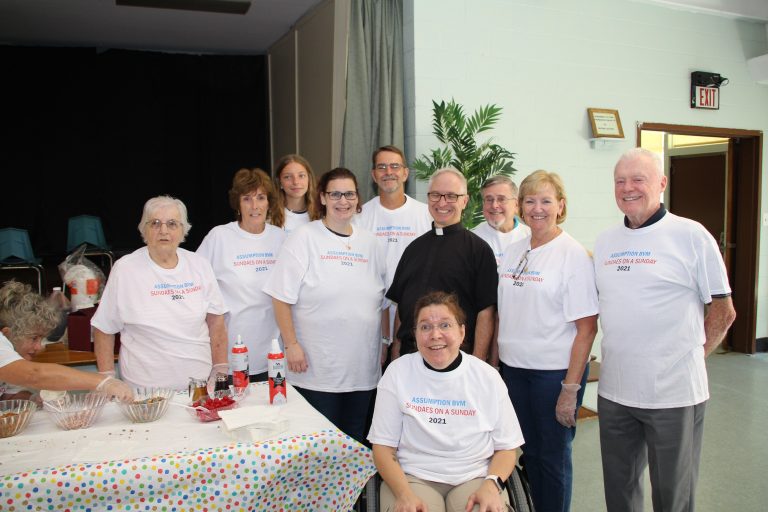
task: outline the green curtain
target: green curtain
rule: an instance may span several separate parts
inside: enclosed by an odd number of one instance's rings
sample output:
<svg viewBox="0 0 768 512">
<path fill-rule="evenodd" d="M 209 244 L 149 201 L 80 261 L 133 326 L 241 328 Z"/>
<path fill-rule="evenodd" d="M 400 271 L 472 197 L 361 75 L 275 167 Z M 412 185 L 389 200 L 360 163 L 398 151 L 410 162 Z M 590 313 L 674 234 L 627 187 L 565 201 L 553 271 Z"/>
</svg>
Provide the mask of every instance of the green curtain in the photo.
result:
<svg viewBox="0 0 768 512">
<path fill-rule="evenodd" d="M 353 171 L 357 176 L 363 200 L 367 200 L 375 194 L 370 175 L 372 151 L 381 146 L 391 144 L 403 148 L 404 142 L 403 103 L 403 15 L 402 0 L 352 0 L 351 7 L 348 46 L 347 85 L 347 99 L 342 142 L 341 165 Z"/>
</svg>

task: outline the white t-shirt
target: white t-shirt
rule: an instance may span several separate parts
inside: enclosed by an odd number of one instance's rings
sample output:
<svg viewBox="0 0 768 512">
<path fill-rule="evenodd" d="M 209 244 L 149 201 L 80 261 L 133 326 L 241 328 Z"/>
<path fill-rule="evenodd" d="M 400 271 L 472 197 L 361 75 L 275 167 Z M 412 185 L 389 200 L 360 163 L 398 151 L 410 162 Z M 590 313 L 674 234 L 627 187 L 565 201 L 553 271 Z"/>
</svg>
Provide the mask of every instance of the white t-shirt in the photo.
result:
<svg viewBox="0 0 768 512">
<path fill-rule="evenodd" d="M 23 359 L 15 350 L 11 342 L 0 332 L 0 368 L 1 368 L 13 362 Z M 15 392 L 16 388 L 1 381 L 0 382 L 0 395 L 1 395 L 7 392 Z"/>
<path fill-rule="evenodd" d="M 284 222 L 283 229 L 286 233 L 290 233 L 300 226 L 310 222 L 309 212 L 295 213 L 287 208 L 285 208 L 284 211 L 285 220 Z"/>
<path fill-rule="evenodd" d="M 575 320 L 598 314 L 598 302 L 592 262 L 585 248 L 564 231 L 551 241 L 530 251 L 530 239 L 521 240 L 508 246 L 504 259 L 499 268 L 499 289 L 498 296 L 499 328 L 498 339 L 500 360 L 510 367 L 543 370 L 559 370 L 568 369 L 573 342 L 576 334 Z M 527 253 L 527 262 L 522 268 L 518 268 Z"/>
<path fill-rule="evenodd" d="M 93 326 L 108 334 L 121 333 L 121 343 L 119 359 L 121 378 L 133 386 L 152 386 L 186 390 L 190 377 L 207 378 L 212 366 L 210 337 L 206 317 L 208 313 L 222 315 L 227 312 L 219 287 L 209 263 L 203 257 L 181 248 L 177 249 L 178 263 L 174 269 L 164 269 L 152 261 L 145 246 L 121 258 L 115 263 L 105 287 L 99 306 L 91 322 Z"/>
<path fill-rule="evenodd" d="M 712 296 L 731 293 L 726 270 L 715 240 L 699 223 L 667 212 L 660 220 L 645 228 L 629 229 L 622 224 L 609 229 L 599 236 L 595 245 L 594 262 L 599 293 L 602 331 L 602 359 L 598 393 L 605 398 L 627 406 L 652 409 L 682 407 L 698 404 L 709 398 L 707 375 L 704 359 L 704 305 L 712 301 Z"/>
<path fill-rule="evenodd" d="M 309 369 L 301 374 L 288 371 L 289 383 L 311 390 L 337 393 L 375 389 L 380 376 L 380 332 L 381 309 L 384 305 L 384 259 L 374 237 L 366 230 L 355 228 L 351 237 L 342 237 L 329 231 L 319 219 L 301 227 L 289 236 L 283 244 L 278 260 L 262 291 L 290 305 L 296 336 L 304 351 Z"/>
<path fill-rule="evenodd" d="M 448 372 L 437 372 L 426 367 L 420 353 L 413 353 L 400 357 L 391 363 L 378 385 L 374 414 L 368 439 L 371 443 L 396 448 L 399 463 L 405 473 L 429 481 L 457 485 L 472 479 L 487 476 L 489 462 L 495 451 L 516 449 L 525 442 L 505 385 L 498 372 L 481 360 L 462 352 L 462 363 L 455 369 Z"/>
<path fill-rule="evenodd" d="M 511 231 L 504 233 L 492 227 L 485 221 L 476 226 L 472 231 L 489 244 L 493 250 L 496 260 L 498 266 L 504 258 L 504 249 L 512 243 L 526 238 L 530 238 L 531 232 L 529 227 L 515 219 L 515 226 Z"/>
<path fill-rule="evenodd" d="M 431 229 L 432 218 L 427 205 L 416 200 L 406 195 L 406 202 L 401 206 L 393 210 L 383 207 L 378 196 L 374 197 L 362 206 L 362 212 L 353 217 L 353 223 L 373 233 L 380 244 L 386 252 L 386 264 L 387 268 L 386 283 L 387 288 L 391 285 L 397 266 L 405 249 L 413 240 Z"/>
<path fill-rule="evenodd" d="M 251 375 L 267 371 L 267 356 L 271 347 L 271 340 L 278 337 L 279 332 L 274 315 L 271 297 L 263 292 L 262 288 L 277 259 L 279 250 L 286 236 L 284 231 L 266 223 L 263 233 L 253 234 L 242 229 L 236 221 L 225 225 L 214 227 L 203 240 L 196 252 L 210 262 L 229 311 L 226 316 L 230 357 L 233 346 L 239 334 L 248 349 L 249 368 Z"/>
</svg>

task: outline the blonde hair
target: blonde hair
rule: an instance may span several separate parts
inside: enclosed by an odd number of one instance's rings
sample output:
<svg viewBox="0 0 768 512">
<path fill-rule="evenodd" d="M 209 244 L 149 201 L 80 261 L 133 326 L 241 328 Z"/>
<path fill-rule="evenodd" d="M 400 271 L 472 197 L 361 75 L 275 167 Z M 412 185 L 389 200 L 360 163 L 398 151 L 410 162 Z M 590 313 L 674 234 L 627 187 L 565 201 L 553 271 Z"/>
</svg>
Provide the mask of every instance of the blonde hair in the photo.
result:
<svg viewBox="0 0 768 512">
<path fill-rule="evenodd" d="M 543 170 L 537 170 L 525 178 L 522 182 L 519 188 L 519 201 L 522 206 L 526 196 L 534 194 L 540 191 L 544 186 L 548 184 L 552 186 L 555 192 L 556 199 L 564 201 L 562 211 L 557 218 L 556 223 L 560 224 L 565 221 L 567 213 L 567 199 L 563 182 L 560 176 L 556 173 Z M 522 207 L 520 212 L 524 212 L 524 207 Z M 523 213 L 523 220 L 526 220 Z"/>
</svg>

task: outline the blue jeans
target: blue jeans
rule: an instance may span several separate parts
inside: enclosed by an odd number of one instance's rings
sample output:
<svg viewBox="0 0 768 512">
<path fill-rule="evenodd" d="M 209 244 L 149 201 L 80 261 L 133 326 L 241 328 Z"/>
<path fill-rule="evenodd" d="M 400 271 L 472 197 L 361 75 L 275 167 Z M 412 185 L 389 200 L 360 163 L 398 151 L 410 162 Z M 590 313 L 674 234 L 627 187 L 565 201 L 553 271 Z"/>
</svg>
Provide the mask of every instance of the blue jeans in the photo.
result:
<svg viewBox="0 0 768 512">
<path fill-rule="evenodd" d="M 310 390 L 293 386 L 297 391 L 316 409 L 338 428 L 348 435 L 362 444 L 366 444 L 367 431 L 370 425 L 369 416 L 369 411 L 372 407 L 375 390 L 335 393 Z"/>
<path fill-rule="evenodd" d="M 570 508 L 572 485 L 572 466 L 571 449 L 576 429 L 563 427 L 556 419 L 555 408 L 561 389 L 561 382 L 565 377 L 567 370 L 535 370 L 510 367 L 501 363 L 501 373 L 520 424 L 526 442 L 522 448 L 533 501 L 536 512 L 568 512 Z M 588 372 L 586 368 L 581 383 L 582 387 L 577 396 L 577 409 L 581 405 Z"/>
</svg>

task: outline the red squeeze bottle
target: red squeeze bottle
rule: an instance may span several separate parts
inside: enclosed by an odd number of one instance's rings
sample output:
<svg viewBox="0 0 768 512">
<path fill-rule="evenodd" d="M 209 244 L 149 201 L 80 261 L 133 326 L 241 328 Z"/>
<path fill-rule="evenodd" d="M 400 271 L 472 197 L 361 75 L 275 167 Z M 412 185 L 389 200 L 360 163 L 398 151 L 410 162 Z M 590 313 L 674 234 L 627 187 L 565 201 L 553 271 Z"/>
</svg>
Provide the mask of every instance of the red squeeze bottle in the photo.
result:
<svg viewBox="0 0 768 512">
<path fill-rule="evenodd" d="M 268 355 L 268 371 L 269 393 L 269 403 L 275 405 L 281 405 L 287 403 L 286 374 L 285 356 L 280 347 L 277 339 L 272 339 L 271 346 L 271 350 Z"/>
</svg>

